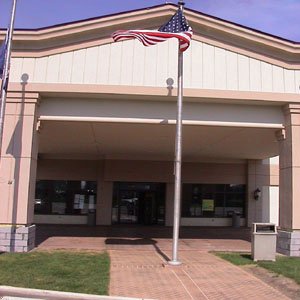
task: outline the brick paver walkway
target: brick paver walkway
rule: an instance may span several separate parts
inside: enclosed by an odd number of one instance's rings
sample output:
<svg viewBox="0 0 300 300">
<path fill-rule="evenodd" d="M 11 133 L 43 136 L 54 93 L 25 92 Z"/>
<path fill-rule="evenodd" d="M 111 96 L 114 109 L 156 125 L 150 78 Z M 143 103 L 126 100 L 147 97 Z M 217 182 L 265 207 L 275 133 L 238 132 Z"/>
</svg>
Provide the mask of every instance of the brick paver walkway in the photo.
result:
<svg viewBox="0 0 300 300">
<path fill-rule="evenodd" d="M 38 249 L 44 250 L 57 249 L 69 249 L 101 251 L 105 250 L 109 252 L 111 259 L 110 295 L 117 296 L 158 299 L 165 300 L 182 300 L 245 299 L 262 300 L 267 299 L 274 300 L 278 299 L 283 300 L 288 298 L 270 286 L 240 268 L 229 263 L 208 252 L 211 251 L 251 251 L 250 230 L 243 228 L 239 229 L 229 228 L 182 228 L 179 246 L 179 259 L 183 262 L 183 266 L 173 267 L 166 264 L 166 260 L 171 257 L 172 241 L 171 229 L 164 227 L 105 227 L 39 226 L 37 234 Z"/>
<path fill-rule="evenodd" d="M 282 300 L 289 299 L 279 292 L 243 270 L 205 251 L 180 251 L 180 258 L 184 265 L 178 267 L 164 266 L 165 261 L 161 255 L 154 251 L 138 251 L 110 250 L 111 262 L 111 271 L 110 294 L 131 297 L 141 297 L 157 299 L 185 299 L 205 300 L 236 299 Z"/>
</svg>

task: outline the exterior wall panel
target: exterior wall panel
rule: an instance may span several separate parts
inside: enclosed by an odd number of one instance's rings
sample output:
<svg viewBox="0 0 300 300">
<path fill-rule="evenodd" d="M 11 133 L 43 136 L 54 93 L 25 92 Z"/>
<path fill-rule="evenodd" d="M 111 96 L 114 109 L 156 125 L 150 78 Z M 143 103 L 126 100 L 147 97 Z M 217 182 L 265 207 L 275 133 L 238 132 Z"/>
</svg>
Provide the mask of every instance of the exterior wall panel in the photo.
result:
<svg viewBox="0 0 300 300">
<path fill-rule="evenodd" d="M 226 68 L 226 52 L 224 49 L 216 48 L 215 51 L 215 71 L 214 69 L 215 77 L 215 88 L 218 89 L 225 90 L 226 88 L 227 79 Z M 231 74 L 229 74 L 229 77 L 231 77 Z"/>
<path fill-rule="evenodd" d="M 61 55 L 52 55 L 54 56 L 49 56 L 48 60 L 46 76 L 46 82 L 49 83 L 55 83 L 58 81 L 59 75 L 59 71 L 60 61 Z M 37 70 L 39 66 L 37 64 Z M 24 60 L 24 61 L 25 62 L 27 59 Z"/>
<path fill-rule="evenodd" d="M 213 89 L 215 85 L 215 54 L 214 47 L 210 45 L 206 44 L 203 44 L 203 71 L 202 69 L 203 75 L 203 88 L 209 89 Z"/>
<path fill-rule="evenodd" d="M 108 84 L 108 79 L 110 64 L 110 51 L 111 45 L 109 44 L 105 45 L 102 45 L 104 46 L 98 48 L 99 53 L 98 56 L 98 62 L 95 61 L 94 63 L 98 65 L 96 83 L 101 84 Z"/>
<path fill-rule="evenodd" d="M 28 75 L 29 79 L 28 81 L 32 81 L 33 77 L 34 79 L 35 60 L 37 59 L 31 58 L 27 58 L 23 60 L 22 66 L 22 70 L 21 74 L 18 74 L 17 82 L 20 82 L 20 79 L 25 72 Z"/>
<path fill-rule="evenodd" d="M 121 70 L 120 79 L 121 80 L 120 84 L 125 85 L 132 85 L 133 64 L 134 56 L 134 42 L 132 39 L 130 42 L 129 40 L 127 47 L 123 47 L 122 54 Z"/>
<path fill-rule="evenodd" d="M 43 57 L 41 58 L 37 58 L 35 62 L 35 67 L 33 81 L 36 82 L 40 82 L 38 81 L 45 82 L 46 82 L 46 78 L 48 63 L 48 57 Z M 70 53 L 67 53 L 62 56 L 62 62 L 66 61 L 65 60 L 65 56 L 66 56 Z M 62 78 L 59 78 L 59 82 L 63 82 Z M 62 72 L 61 68 L 59 71 L 60 75 Z M 32 78 L 29 78 L 29 81 L 32 81 Z M 68 83 L 70 82 L 69 80 Z M 65 69 L 67 69 L 66 67 Z M 71 66 L 71 63 L 70 64 Z"/>
<path fill-rule="evenodd" d="M 159 84 L 164 82 L 164 80 L 166 84 L 166 79 L 170 78 L 169 77 L 168 66 L 168 47 L 169 47 L 168 43 L 162 43 L 158 44 L 158 51 L 159 55 L 157 57 L 157 61 L 156 80 L 156 84 L 159 85 Z"/>
<path fill-rule="evenodd" d="M 201 43 L 192 43 L 191 46 L 192 65 L 191 68 L 192 68 L 191 85 L 193 87 L 195 87 L 202 88 L 203 84 L 203 44 Z"/>
<path fill-rule="evenodd" d="M 131 40 L 72 51 L 40 58 L 12 58 L 11 81 L 19 82 L 22 74 L 26 72 L 29 76 L 29 82 L 42 83 L 61 83 L 94 84 L 137 86 L 166 87 L 168 77 L 174 80 L 173 87 L 177 87 L 177 75 L 178 47 L 176 39 L 172 39 L 167 42 L 146 48 L 136 40 Z M 190 48 L 184 54 L 184 84 L 186 88 L 249 91 L 267 92 L 294 93 L 299 91 L 300 76 L 299 71 L 289 70 L 218 47 L 197 41 L 193 41 Z"/>
<path fill-rule="evenodd" d="M 135 41 L 134 46 L 134 58 L 133 65 L 132 84 L 135 85 L 139 86 L 143 85 L 144 79 L 144 71 L 145 57 L 145 53 L 146 49 L 142 44 L 137 41 Z"/>
<path fill-rule="evenodd" d="M 263 61 L 261 65 L 262 79 L 262 90 L 269 92 L 271 92 L 273 91 L 273 87 L 272 70 L 272 65 L 268 64 L 264 62 Z"/>
<path fill-rule="evenodd" d="M 84 69 L 84 83 L 89 84 L 95 84 L 97 80 L 97 71 L 98 63 L 97 65 L 99 49 L 98 47 L 94 47 L 92 48 L 88 48 L 86 51 L 86 57 Z"/>
<path fill-rule="evenodd" d="M 72 68 L 73 60 L 73 52 L 66 52 L 68 53 L 63 53 L 61 56 L 59 72 L 59 82 L 64 83 L 71 83 Z"/>
<path fill-rule="evenodd" d="M 72 70 L 71 79 L 71 83 L 83 83 L 84 75 L 85 63 L 86 49 L 82 49 L 74 52 Z"/>
<path fill-rule="evenodd" d="M 108 79 L 108 84 L 117 85 L 121 83 L 120 76 L 121 76 L 122 56 L 122 49 L 123 43 L 117 43 L 110 46 L 110 56 L 109 58 L 104 56 L 102 59 L 105 60 L 105 59 L 109 59 Z"/>
<path fill-rule="evenodd" d="M 273 91 L 275 92 L 279 92 L 283 93 L 284 91 L 284 75 L 283 68 L 276 66 L 273 65 Z"/>
<path fill-rule="evenodd" d="M 294 70 L 295 76 L 295 91 L 298 95 L 300 92 L 300 71 L 296 70 L 295 72 Z"/>
<path fill-rule="evenodd" d="M 183 63 L 183 74 L 184 74 L 183 78 L 184 82 L 184 86 L 189 87 L 191 87 L 192 71 L 192 66 L 193 62 L 192 60 L 191 49 L 190 49 L 185 53 L 182 55 L 184 56 Z M 177 80 L 177 77 L 173 78 Z M 198 71 L 199 73 L 199 70 Z"/>
<path fill-rule="evenodd" d="M 252 91 L 256 91 L 260 92 L 261 90 L 261 62 L 257 60 L 250 58 L 249 61 L 250 82 L 250 90 Z"/>
<path fill-rule="evenodd" d="M 233 90 L 238 90 L 238 65 L 238 55 L 235 53 L 228 51 L 226 51 L 226 69 L 227 77 L 226 88 L 224 89 Z"/>
<path fill-rule="evenodd" d="M 168 42 L 168 78 L 173 78 L 174 82 L 174 87 L 177 86 L 177 78 L 178 58 L 178 44 L 176 40 L 177 39 L 170 39 Z M 165 81 L 161 83 L 157 86 L 161 86 L 165 87 L 166 85 Z M 146 50 L 148 50 L 144 48 L 146 47 L 142 47 Z M 189 51 L 191 50 L 186 50 Z"/>
<path fill-rule="evenodd" d="M 157 55 L 158 57 L 157 48 L 159 46 L 151 46 L 153 47 L 148 47 L 145 52 L 145 62 L 143 70 L 144 70 L 144 86 L 156 86 L 156 82 L 157 62 Z M 161 86 L 163 83 L 158 84 Z M 166 83 L 164 83 L 164 86 L 166 86 Z"/>
<path fill-rule="evenodd" d="M 285 92 L 288 93 L 294 93 L 296 92 L 295 85 L 295 71 L 293 70 L 288 70 L 284 69 L 284 78 Z"/>
<path fill-rule="evenodd" d="M 10 80 L 17 82 L 20 82 L 20 79 L 23 73 L 23 62 L 24 58 L 12 58 L 11 61 L 10 76 Z M 44 77 L 43 80 L 44 82 Z M 35 83 L 35 78 L 34 81 Z M 32 81 L 32 78 L 31 79 Z"/>
<path fill-rule="evenodd" d="M 249 57 L 244 56 L 242 55 L 238 55 L 238 89 L 242 91 L 248 91 L 250 88 L 250 61 Z"/>
</svg>

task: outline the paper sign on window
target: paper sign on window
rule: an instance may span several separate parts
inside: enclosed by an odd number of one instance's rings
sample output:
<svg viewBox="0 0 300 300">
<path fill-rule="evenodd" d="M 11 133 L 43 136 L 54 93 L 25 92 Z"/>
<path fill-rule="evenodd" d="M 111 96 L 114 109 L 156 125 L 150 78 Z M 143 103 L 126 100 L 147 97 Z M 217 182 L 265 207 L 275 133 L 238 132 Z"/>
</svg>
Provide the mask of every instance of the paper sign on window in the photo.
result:
<svg viewBox="0 0 300 300">
<path fill-rule="evenodd" d="M 213 213 L 214 209 L 214 200 L 212 199 L 203 199 L 202 202 L 202 211 L 212 211 Z"/>
</svg>

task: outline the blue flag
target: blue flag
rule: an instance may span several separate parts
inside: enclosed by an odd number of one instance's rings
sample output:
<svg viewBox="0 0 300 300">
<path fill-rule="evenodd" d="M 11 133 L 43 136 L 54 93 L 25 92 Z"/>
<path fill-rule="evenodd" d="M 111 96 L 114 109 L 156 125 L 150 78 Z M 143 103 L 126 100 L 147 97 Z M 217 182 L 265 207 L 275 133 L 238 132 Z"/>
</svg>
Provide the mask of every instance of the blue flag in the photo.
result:
<svg viewBox="0 0 300 300">
<path fill-rule="evenodd" d="M 3 73 L 5 65 L 5 61 L 7 49 L 8 34 L 8 30 L 7 33 L 6 38 L 2 43 L 0 49 L 0 79 L 2 79 L 3 75 Z"/>
</svg>

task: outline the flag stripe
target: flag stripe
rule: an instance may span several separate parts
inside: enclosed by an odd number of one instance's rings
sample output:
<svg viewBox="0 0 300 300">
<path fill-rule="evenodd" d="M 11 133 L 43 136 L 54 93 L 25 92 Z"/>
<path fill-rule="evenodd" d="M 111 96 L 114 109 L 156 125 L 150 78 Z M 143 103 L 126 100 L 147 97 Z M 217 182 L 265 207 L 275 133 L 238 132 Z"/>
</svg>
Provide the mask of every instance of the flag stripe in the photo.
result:
<svg viewBox="0 0 300 300">
<path fill-rule="evenodd" d="M 171 38 L 177 38 L 179 41 L 179 48 L 182 52 L 186 50 L 189 46 L 191 41 L 192 35 L 192 29 L 188 24 L 182 10 L 178 9 L 176 13 L 166 24 L 162 26 L 157 30 L 121 30 L 117 31 L 112 34 L 112 38 L 116 41 L 120 41 L 128 39 L 132 39 L 136 38 L 146 46 L 154 45 L 160 42 L 163 42 Z"/>
<path fill-rule="evenodd" d="M 117 31 L 112 34 L 112 38 L 116 41 L 124 40 L 128 39 L 132 39 L 136 38 L 140 41 L 146 46 L 154 45 L 160 42 L 163 42 L 171 38 L 177 38 L 179 41 L 180 45 L 180 49 L 181 51 L 185 51 L 189 46 L 192 36 L 192 31 L 179 33 L 163 32 L 144 30 L 120 30 L 118 31 Z"/>
</svg>

